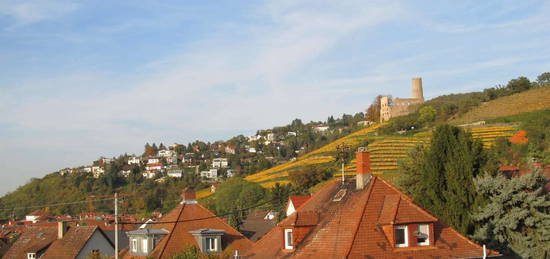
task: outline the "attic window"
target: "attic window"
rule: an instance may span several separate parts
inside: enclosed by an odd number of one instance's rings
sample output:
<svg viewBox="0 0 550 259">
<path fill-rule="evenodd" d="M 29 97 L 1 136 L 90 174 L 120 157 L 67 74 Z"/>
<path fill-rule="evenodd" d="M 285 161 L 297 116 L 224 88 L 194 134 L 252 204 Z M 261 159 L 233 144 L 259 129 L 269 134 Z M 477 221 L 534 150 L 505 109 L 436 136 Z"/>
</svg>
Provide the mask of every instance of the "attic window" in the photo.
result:
<svg viewBox="0 0 550 259">
<path fill-rule="evenodd" d="M 427 224 L 419 224 L 418 227 L 417 231 L 415 231 L 416 239 L 417 237 L 417 244 L 420 246 L 426 246 L 430 244 L 429 237 L 429 225 Z"/>
<path fill-rule="evenodd" d="M 406 225 L 399 225 L 395 227 L 395 246 L 398 247 L 408 247 L 408 237 L 407 232 L 408 234 L 408 229 Z"/>
<path fill-rule="evenodd" d="M 284 231 L 285 249 L 293 249 L 292 238 L 292 229 L 285 229 Z"/>
<path fill-rule="evenodd" d="M 27 253 L 27 259 L 35 259 L 36 257 L 36 253 Z"/>
</svg>

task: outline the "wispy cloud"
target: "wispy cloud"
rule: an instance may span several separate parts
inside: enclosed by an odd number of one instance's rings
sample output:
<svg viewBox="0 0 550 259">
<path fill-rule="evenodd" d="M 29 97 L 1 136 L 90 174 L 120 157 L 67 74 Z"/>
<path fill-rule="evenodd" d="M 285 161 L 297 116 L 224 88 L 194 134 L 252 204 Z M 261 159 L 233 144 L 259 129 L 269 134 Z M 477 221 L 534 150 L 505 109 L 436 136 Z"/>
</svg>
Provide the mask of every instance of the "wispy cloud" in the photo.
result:
<svg viewBox="0 0 550 259">
<path fill-rule="evenodd" d="M 9 16 L 14 20 L 15 26 L 20 26 L 58 18 L 77 10 L 79 5 L 71 1 L 61 0 L 8 0 L 0 2 L 0 15 Z"/>
</svg>

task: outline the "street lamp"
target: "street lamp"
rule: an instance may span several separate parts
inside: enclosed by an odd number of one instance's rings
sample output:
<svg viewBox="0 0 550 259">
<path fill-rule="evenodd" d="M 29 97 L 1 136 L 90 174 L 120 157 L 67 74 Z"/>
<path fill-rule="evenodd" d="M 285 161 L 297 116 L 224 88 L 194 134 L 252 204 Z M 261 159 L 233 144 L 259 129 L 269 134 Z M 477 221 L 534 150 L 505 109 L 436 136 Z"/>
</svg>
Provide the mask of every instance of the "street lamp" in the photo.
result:
<svg viewBox="0 0 550 259">
<path fill-rule="evenodd" d="M 341 178 L 343 184 L 345 179 L 344 176 L 344 168 L 346 159 L 348 158 L 349 152 L 351 149 L 350 145 L 349 145 L 344 142 L 340 143 L 342 144 L 337 145 L 336 150 L 337 148 L 338 153 L 338 157 L 341 161 Z"/>
</svg>

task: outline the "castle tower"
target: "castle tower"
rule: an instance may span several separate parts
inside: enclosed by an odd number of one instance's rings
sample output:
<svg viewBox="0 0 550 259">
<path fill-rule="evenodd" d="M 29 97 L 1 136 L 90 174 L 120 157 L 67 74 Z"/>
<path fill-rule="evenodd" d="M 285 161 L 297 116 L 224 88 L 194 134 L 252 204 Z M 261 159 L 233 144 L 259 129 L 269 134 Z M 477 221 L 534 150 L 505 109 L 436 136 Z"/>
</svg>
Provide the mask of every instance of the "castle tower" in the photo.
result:
<svg viewBox="0 0 550 259">
<path fill-rule="evenodd" d="M 412 78 L 412 98 L 417 99 L 424 101 L 422 85 L 422 78 L 420 77 L 414 77 L 416 78 Z"/>
</svg>

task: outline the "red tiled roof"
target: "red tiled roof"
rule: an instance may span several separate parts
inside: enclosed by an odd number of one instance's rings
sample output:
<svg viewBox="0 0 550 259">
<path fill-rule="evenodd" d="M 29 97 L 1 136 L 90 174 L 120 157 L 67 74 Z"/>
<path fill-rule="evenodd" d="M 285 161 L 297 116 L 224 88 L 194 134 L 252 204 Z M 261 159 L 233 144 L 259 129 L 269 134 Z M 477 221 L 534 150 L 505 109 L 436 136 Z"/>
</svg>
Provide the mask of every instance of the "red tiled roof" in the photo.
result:
<svg viewBox="0 0 550 259">
<path fill-rule="evenodd" d="M 57 227 L 33 227 L 31 226 L 21 235 L 8 251 L 2 258 L 7 259 L 27 259 L 27 253 L 37 253 L 42 251 L 48 247 L 52 242 L 56 240 L 57 236 Z"/>
<path fill-rule="evenodd" d="M 163 164 L 161 163 L 149 163 L 151 164 L 147 164 L 146 167 L 154 167 L 163 166 Z"/>
<path fill-rule="evenodd" d="M 374 176 L 365 190 L 354 190 L 354 182 L 341 183 L 337 180 L 327 184 L 298 209 L 295 217 L 291 216 L 284 220 L 255 244 L 252 249 L 245 253 L 244 258 L 275 258 L 284 257 L 309 258 L 440 258 L 482 257 L 483 253 L 482 248 L 466 238 L 417 205 L 408 197 L 392 185 L 379 178 Z M 433 222 L 435 237 L 433 244 L 425 247 L 413 246 L 405 248 L 395 248 L 386 235 L 381 224 L 393 222 L 396 224 L 421 223 Z M 295 251 L 283 250 L 283 226 L 289 226 L 301 212 L 314 211 L 319 213 L 319 221 L 313 229 L 305 234 L 303 241 L 295 245 Z M 334 201 L 332 197 L 342 189 L 347 189 L 346 195 L 339 201 Z M 499 255 L 493 251 L 489 251 L 490 256 Z"/>
<path fill-rule="evenodd" d="M 150 255 L 152 258 L 170 258 L 178 253 L 183 252 L 187 245 L 197 245 L 195 238 L 188 232 L 190 231 L 205 228 L 226 230 L 222 238 L 223 251 L 233 254 L 233 250 L 237 250 L 241 253 L 252 245 L 252 242 L 201 205 L 194 203 L 185 203 L 179 205 L 159 221 L 163 222 L 178 222 L 176 223 L 169 223 L 154 225 L 151 227 L 168 230 L 170 233 L 160 241 L 158 245 L 153 250 Z M 123 258 L 138 258 L 128 254 Z"/>
<path fill-rule="evenodd" d="M 295 210 L 296 210 L 302 206 L 305 202 L 311 198 L 311 195 L 307 195 L 309 196 L 289 196 L 289 202 L 287 205 L 287 210 L 289 205 L 290 206 L 291 201 L 293 205 Z"/>
<path fill-rule="evenodd" d="M 55 240 L 52 244 L 47 250 L 42 259 L 72 258 L 76 258 L 84 247 L 90 238 L 98 231 L 112 247 L 114 250 L 114 246 L 100 229 L 96 226 L 81 226 L 75 227 L 69 229 L 62 239 Z"/>
</svg>

